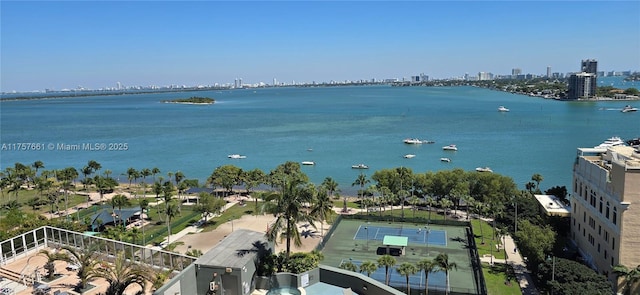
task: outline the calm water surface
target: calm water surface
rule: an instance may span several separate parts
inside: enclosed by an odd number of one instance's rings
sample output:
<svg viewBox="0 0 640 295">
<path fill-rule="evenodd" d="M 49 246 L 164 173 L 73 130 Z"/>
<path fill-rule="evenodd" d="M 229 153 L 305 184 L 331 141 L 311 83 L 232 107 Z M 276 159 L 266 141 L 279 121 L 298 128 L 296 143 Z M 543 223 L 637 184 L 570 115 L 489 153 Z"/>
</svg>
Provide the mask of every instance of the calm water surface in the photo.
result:
<svg viewBox="0 0 640 295">
<path fill-rule="evenodd" d="M 125 182 L 127 177 L 122 175 L 130 166 L 137 169 L 159 167 L 163 175 L 180 170 L 189 178 L 206 179 L 217 166 L 232 164 L 247 170 L 259 168 L 267 172 L 286 161 L 316 161 L 316 166 L 302 166 L 313 182 L 320 183 L 326 177 L 332 177 L 339 183 L 343 193 L 353 193 L 352 184 L 361 171 L 370 176 L 375 170 L 403 166 L 418 172 L 457 168 L 472 170 L 480 166 L 490 166 L 495 172 L 510 176 L 522 188 L 534 172 L 544 175 L 543 188 L 571 183 L 572 164 L 578 147 L 593 147 L 612 135 L 628 139 L 640 136 L 640 113 L 621 113 L 620 109 L 630 102 L 561 102 L 470 87 L 406 87 L 372 86 L 368 87 L 289 88 L 83 97 L 22 101 L 6 101 L 1 103 L 1 143 L 31 142 L 44 144 L 127 143 L 127 151 L 68 151 L 46 148 L 42 151 L 1 150 L 0 163 L 2 170 L 16 162 L 31 163 L 37 160 L 44 161 L 46 170 L 72 166 L 80 169 L 90 160 L 96 160 Z M 208 96 L 216 99 L 216 104 L 204 106 L 159 103 L 165 99 L 183 98 L 190 96 Z M 401 141 L 409 136 L 432 141 L 436 144 L 408 145 Z M 453 152 L 442 151 L 442 145 L 456 144 L 460 150 Z M 353 170 L 350 165 L 364 163 L 370 166 L 370 170 Z M 228 159 L 227 154 L 246 154 L 246 159 Z M 503 114 L 496 110 L 502 104 L 512 111 Z M 451 163 L 439 162 L 441 157 L 451 158 Z M 415 154 L 416 158 L 404 159 L 404 154 Z"/>
</svg>

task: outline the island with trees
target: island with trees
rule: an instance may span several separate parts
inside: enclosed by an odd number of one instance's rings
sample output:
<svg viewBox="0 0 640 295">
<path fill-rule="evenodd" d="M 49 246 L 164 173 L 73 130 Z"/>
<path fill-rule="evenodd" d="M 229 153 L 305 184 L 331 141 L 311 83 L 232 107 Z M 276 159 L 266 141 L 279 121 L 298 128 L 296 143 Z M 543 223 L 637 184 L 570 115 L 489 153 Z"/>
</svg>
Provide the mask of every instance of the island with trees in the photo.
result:
<svg viewBox="0 0 640 295">
<path fill-rule="evenodd" d="M 215 100 L 211 98 L 205 97 L 200 97 L 192 96 L 194 97 L 185 98 L 170 100 L 164 100 L 161 102 L 166 103 L 170 103 L 189 104 L 211 104 L 215 103 Z"/>
</svg>

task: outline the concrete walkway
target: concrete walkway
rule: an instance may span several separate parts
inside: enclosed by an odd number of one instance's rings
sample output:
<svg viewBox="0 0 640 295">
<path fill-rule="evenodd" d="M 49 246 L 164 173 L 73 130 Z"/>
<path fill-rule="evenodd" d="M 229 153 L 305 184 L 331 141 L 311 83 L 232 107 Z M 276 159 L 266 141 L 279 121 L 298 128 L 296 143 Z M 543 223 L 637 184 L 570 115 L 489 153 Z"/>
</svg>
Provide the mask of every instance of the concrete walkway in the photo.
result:
<svg viewBox="0 0 640 295">
<path fill-rule="evenodd" d="M 526 265 L 513 239 L 510 235 L 504 236 L 504 246 L 506 249 L 507 259 L 496 259 L 490 256 L 485 256 L 480 258 L 481 262 L 490 263 L 497 263 L 508 264 L 512 266 L 521 289 L 523 295 L 536 295 L 540 294 L 533 282 L 533 280 L 529 271 L 526 267 Z M 504 251 L 504 249 L 499 249 L 498 251 Z"/>
</svg>

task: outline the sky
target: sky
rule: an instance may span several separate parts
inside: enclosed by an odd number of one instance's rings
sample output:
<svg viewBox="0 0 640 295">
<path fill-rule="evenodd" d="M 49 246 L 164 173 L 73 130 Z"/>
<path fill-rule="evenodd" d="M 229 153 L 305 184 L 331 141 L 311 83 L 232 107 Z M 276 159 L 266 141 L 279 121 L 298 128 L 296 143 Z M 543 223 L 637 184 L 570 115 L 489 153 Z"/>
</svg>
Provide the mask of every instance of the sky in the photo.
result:
<svg viewBox="0 0 640 295">
<path fill-rule="evenodd" d="M 245 83 L 299 82 L 320 82 L 371 79 L 401 78 L 423 73 L 433 78 L 446 78 L 488 72 L 495 74 L 510 74 L 513 68 L 521 68 L 523 73 L 546 74 L 547 65 L 556 73 L 580 71 L 580 60 L 597 59 L 600 71 L 640 71 L 640 1 L 285 1 L 192 1 L 1 1 L 0 7 L 0 92 L 53 89 L 57 90 L 81 87 L 92 89 L 115 87 L 118 81 L 124 86 L 207 85 L 231 83 L 238 77 Z"/>
</svg>

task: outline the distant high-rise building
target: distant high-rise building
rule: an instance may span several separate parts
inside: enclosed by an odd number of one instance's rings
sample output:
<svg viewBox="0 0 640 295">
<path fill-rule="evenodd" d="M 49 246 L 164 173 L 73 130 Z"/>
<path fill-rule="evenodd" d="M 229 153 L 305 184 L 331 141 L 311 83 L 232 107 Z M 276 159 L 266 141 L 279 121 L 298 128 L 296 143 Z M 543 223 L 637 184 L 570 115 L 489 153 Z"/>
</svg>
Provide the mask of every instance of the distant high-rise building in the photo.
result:
<svg viewBox="0 0 640 295">
<path fill-rule="evenodd" d="M 121 90 L 122 88 L 121 83 L 119 82 L 117 82 L 117 90 Z"/>
<path fill-rule="evenodd" d="M 237 77 L 234 81 L 234 88 L 239 88 L 238 79 Z"/>
<path fill-rule="evenodd" d="M 512 71 L 512 78 L 514 79 L 519 75 L 521 75 L 522 71 L 520 68 L 513 68 Z"/>
<path fill-rule="evenodd" d="M 569 81 L 567 97 L 569 99 L 583 99 L 588 98 L 595 97 L 596 93 L 596 74 L 583 72 L 581 73 L 572 74 L 569 78 Z"/>
<path fill-rule="evenodd" d="M 277 84 L 277 79 L 275 78 L 273 78 L 273 86 L 276 86 Z"/>
<path fill-rule="evenodd" d="M 551 77 L 551 66 L 547 66 L 546 71 L 546 77 L 549 78 Z"/>
<path fill-rule="evenodd" d="M 594 59 L 589 59 L 585 60 L 582 60 L 581 65 L 581 71 L 583 72 L 590 73 L 596 75 L 597 75 L 597 61 Z"/>
</svg>

